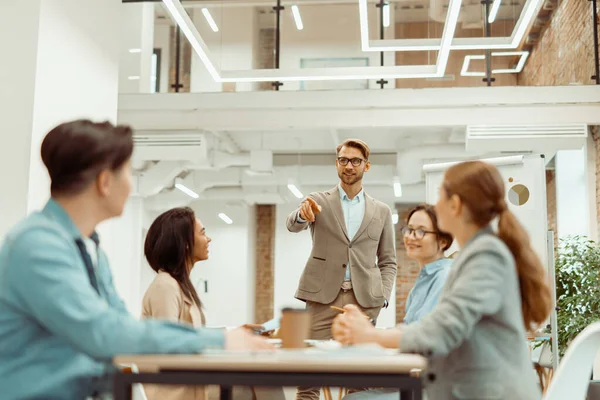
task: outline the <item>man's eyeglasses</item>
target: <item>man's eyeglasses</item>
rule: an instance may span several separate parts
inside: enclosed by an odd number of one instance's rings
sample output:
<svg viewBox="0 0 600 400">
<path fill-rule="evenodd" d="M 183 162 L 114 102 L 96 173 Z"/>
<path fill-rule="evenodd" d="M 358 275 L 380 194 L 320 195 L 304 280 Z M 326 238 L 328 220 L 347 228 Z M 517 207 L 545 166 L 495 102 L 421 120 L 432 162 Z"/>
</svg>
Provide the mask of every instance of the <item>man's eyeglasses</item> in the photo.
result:
<svg viewBox="0 0 600 400">
<path fill-rule="evenodd" d="M 415 238 L 418 239 L 422 239 L 425 235 L 429 233 L 432 234 L 436 234 L 438 233 L 433 231 L 429 231 L 419 228 L 415 229 L 407 226 L 404 226 L 401 230 L 402 235 L 406 237 L 409 236 L 414 233 Z"/>
<path fill-rule="evenodd" d="M 367 161 L 366 159 L 358 158 L 354 158 L 350 159 L 343 157 L 338 157 L 337 159 L 340 165 L 345 166 L 350 162 L 355 167 L 357 167 L 361 165 L 362 163 Z"/>
</svg>

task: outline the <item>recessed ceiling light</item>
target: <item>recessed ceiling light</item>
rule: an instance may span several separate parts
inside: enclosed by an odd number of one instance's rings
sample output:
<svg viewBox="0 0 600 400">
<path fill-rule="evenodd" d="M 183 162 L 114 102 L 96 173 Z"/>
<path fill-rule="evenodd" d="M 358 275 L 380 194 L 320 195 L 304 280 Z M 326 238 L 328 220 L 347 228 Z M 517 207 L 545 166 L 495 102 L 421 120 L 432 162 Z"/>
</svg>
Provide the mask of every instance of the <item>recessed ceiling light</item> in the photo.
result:
<svg viewBox="0 0 600 400">
<path fill-rule="evenodd" d="M 207 8 L 202 8 L 202 12 L 209 25 L 214 32 L 218 32 L 220 30 L 219 29 L 215 21 Z"/>
<path fill-rule="evenodd" d="M 139 48 L 132 48 L 128 50 L 130 51 L 128 52 L 133 53 L 141 53 L 141 49 Z"/>
<path fill-rule="evenodd" d="M 301 191 L 293 184 L 288 184 L 287 186 L 294 196 L 300 199 L 304 197 Z"/>
<path fill-rule="evenodd" d="M 131 80 L 139 80 L 140 78 L 140 76 L 128 76 L 128 79 Z"/>
<path fill-rule="evenodd" d="M 297 5 L 292 5 L 291 8 L 293 16 L 296 26 L 298 30 L 303 30 L 303 24 L 301 16 Z"/>
<path fill-rule="evenodd" d="M 220 219 L 224 221 L 225 223 L 230 225 L 231 224 L 233 223 L 233 220 L 225 214 L 223 213 L 219 213 L 218 215 Z"/>
<path fill-rule="evenodd" d="M 174 187 L 176 188 L 189 196 L 195 199 L 199 198 L 199 195 L 194 191 L 186 186 L 181 178 L 176 178 Z"/>
</svg>

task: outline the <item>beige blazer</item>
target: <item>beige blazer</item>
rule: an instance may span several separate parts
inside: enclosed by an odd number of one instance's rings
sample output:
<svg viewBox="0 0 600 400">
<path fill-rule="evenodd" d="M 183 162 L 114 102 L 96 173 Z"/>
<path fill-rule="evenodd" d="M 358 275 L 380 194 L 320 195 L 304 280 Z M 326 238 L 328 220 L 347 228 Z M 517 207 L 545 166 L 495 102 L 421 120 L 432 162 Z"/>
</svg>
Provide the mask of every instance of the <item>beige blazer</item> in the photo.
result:
<svg viewBox="0 0 600 400">
<path fill-rule="evenodd" d="M 389 300 L 397 271 L 395 241 L 391 210 L 387 205 L 365 194 L 365 213 L 361 226 L 351 241 L 348 236 L 339 193 L 337 186 L 329 191 L 312 193 L 308 195 L 322 207 L 322 211 L 317 215 L 314 223 L 307 222 L 301 223 L 297 221 L 299 208 L 292 212 L 287 219 L 287 227 L 290 232 L 299 232 L 310 228 L 313 247 L 300 280 L 295 298 L 326 304 L 333 302 L 337 296 L 344 278 L 347 266 L 350 261 L 352 286 L 359 305 L 366 308 L 383 306 L 385 300 Z"/>
<path fill-rule="evenodd" d="M 145 293 L 142 304 L 142 318 L 151 318 L 160 319 L 189 324 L 195 327 L 202 327 L 205 323 L 204 313 L 194 303 L 189 297 L 184 294 L 177 281 L 166 272 L 160 271 Z M 186 399 L 197 400 L 202 400 L 206 399 L 204 386 L 195 386 L 151 385 L 144 385 L 144 389 L 148 400 L 182 400 Z"/>
</svg>

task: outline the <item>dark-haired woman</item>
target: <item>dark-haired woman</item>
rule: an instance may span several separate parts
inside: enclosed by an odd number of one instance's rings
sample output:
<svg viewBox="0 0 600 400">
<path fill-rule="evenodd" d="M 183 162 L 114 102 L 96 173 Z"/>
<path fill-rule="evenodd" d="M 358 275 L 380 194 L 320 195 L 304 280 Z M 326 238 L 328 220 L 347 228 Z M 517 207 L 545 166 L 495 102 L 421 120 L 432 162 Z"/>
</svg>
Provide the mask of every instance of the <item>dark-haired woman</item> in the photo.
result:
<svg viewBox="0 0 600 400">
<path fill-rule="evenodd" d="M 453 261 L 444 256 L 444 251 L 450 247 L 454 238 L 449 234 L 440 230 L 437 221 L 437 217 L 434 206 L 427 204 L 420 204 L 408 213 L 405 225 L 402 229 L 403 239 L 407 255 L 411 259 L 415 260 L 418 264 L 420 271 L 419 275 L 406 301 L 406 310 L 404 322 L 409 324 L 419 320 L 433 310 L 438 301 Z"/>
<path fill-rule="evenodd" d="M 188 207 L 170 209 L 157 217 L 148 230 L 145 242 L 144 251 L 148 263 L 157 274 L 144 296 L 142 306 L 142 317 L 167 320 L 191 325 L 196 328 L 204 326 L 206 321 L 202 309 L 202 304 L 190 279 L 190 274 L 196 263 L 208 259 L 210 238 L 207 234 L 205 228 L 192 209 Z M 149 400 L 181 400 L 186 399 L 199 400 L 208 397 L 204 386 L 143 385 Z M 275 399 L 284 400 L 282 389 L 272 388 L 254 388 L 258 400 Z M 244 388 L 234 387 L 234 399 L 252 398 L 252 393 Z"/>
</svg>

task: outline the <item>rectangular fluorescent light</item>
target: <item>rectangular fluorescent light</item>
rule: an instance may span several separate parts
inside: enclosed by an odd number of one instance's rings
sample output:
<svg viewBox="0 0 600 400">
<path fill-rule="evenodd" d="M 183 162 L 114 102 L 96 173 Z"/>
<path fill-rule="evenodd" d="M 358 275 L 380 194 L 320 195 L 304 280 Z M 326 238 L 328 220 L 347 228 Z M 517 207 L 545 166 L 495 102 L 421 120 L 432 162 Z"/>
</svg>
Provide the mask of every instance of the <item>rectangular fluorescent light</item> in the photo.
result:
<svg viewBox="0 0 600 400">
<path fill-rule="evenodd" d="M 497 16 L 498 11 L 501 4 L 501 0 L 494 0 L 491 8 L 490 13 L 488 17 L 488 23 L 490 23 L 490 24 L 494 22 Z"/>
<path fill-rule="evenodd" d="M 176 188 L 191 197 L 195 199 L 199 198 L 199 195 L 194 191 L 186 186 L 185 185 L 182 180 L 178 178 L 175 182 L 175 188 Z"/>
<path fill-rule="evenodd" d="M 128 76 L 128 80 L 139 80 L 140 78 L 140 76 Z"/>
<path fill-rule="evenodd" d="M 523 11 L 515 29 L 513 39 L 511 44 L 511 48 L 517 48 L 522 40 L 526 30 L 536 14 L 537 14 L 538 9 L 541 4 L 542 0 L 529 0 L 527 10 Z"/>
<path fill-rule="evenodd" d="M 220 30 L 219 29 L 215 21 L 207 8 L 202 8 L 202 12 L 210 27 L 214 32 L 218 32 Z"/>
<path fill-rule="evenodd" d="M 394 193 L 395 197 L 402 197 L 402 187 L 400 182 L 394 182 L 393 186 L 394 190 Z"/>
<path fill-rule="evenodd" d="M 398 224 L 399 220 L 399 216 L 397 212 L 395 212 L 397 211 L 393 212 L 392 217 L 392 221 L 394 225 Z"/>
<path fill-rule="evenodd" d="M 163 3 L 194 49 L 196 53 L 202 61 L 213 79 L 217 82 L 222 82 L 219 73 L 211 61 L 210 52 L 206 44 L 203 40 L 193 22 L 187 13 L 179 0 L 163 0 Z"/>
<path fill-rule="evenodd" d="M 390 25 L 390 7 L 389 3 L 384 3 L 383 6 L 383 13 L 382 11 L 383 17 L 383 26 L 385 27 L 389 27 Z"/>
<path fill-rule="evenodd" d="M 369 40 L 368 17 L 368 7 L 367 0 L 359 0 L 359 15 L 361 35 L 361 45 L 362 51 L 366 51 L 369 47 Z"/>
<path fill-rule="evenodd" d="M 224 221 L 225 223 L 230 225 L 231 224 L 233 223 L 232 219 L 225 214 L 223 213 L 219 213 L 218 215 L 220 219 Z"/>
<path fill-rule="evenodd" d="M 300 190 L 293 184 L 288 184 L 287 186 L 294 196 L 300 199 L 304 197 Z"/>
<path fill-rule="evenodd" d="M 291 8 L 293 16 L 296 26 L 298 30 L 303 30 L 303 24 L 301 16 L 299 12 L 299 9 L 297 5 L 292 5 Z"/>
<path fill-rule="evenodd" d="M 129 48 L 129 53 L 141 53 L 141 49 L 139 48 L 131 48 L 130 50 Z"/>
<path fill-rule="evenodd" d="M 470 61 L 474 59 L 479 60 L 484 60 L 486 56 L 482 55 L 468 55 L 466 56 L 465 56 L 463 64 L 460 75 L 463 76 L 469 76 L 484 77 L 486 74 L 483 72 L 471 72 L 469 71 Z"/>
<path fill-rule="evenodd" d="M 444 77 L 451 48 L 451 44 L 454 38 L 457 25 L 462 4 L 462 0 L 450 0 L 446 21 L 444 28 L 440 45 L 440 49 L 438 53 L 436 65 L 437 65 L 437 72 L 439 77 Z"/>
</svg>

